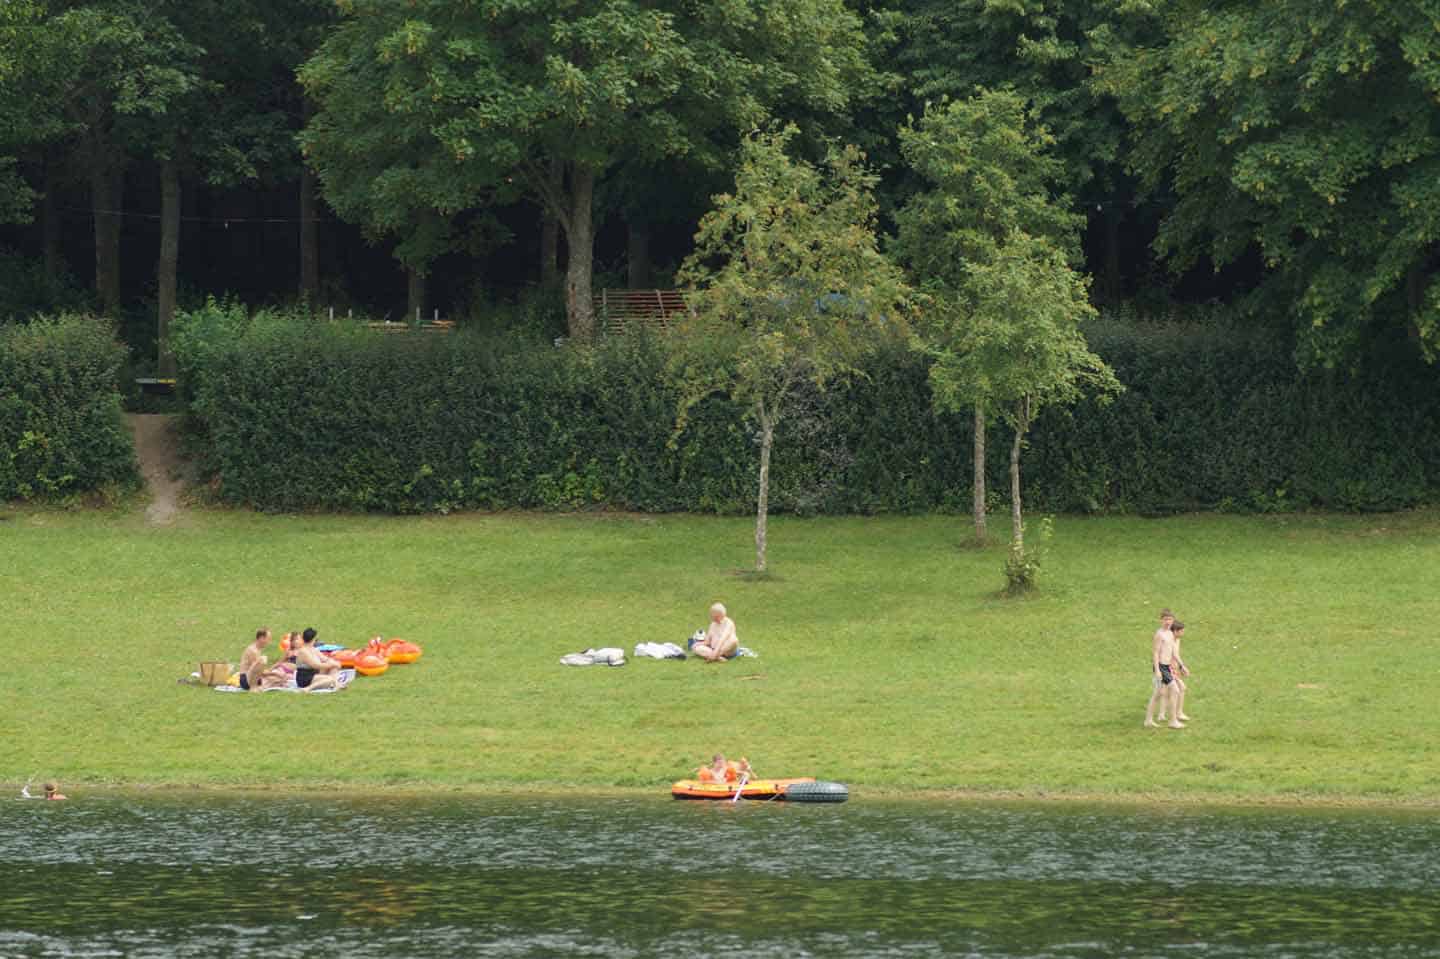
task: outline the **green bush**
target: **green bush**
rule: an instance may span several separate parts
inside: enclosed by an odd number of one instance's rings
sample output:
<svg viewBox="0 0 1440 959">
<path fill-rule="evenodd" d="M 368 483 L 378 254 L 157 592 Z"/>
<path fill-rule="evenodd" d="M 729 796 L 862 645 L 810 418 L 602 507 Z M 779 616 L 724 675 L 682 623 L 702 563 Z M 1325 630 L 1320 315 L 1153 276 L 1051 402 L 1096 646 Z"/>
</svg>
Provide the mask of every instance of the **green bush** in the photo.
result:
<svg viewBox="0 0 1440 959">
<path fill-rule="evenodd" d="M 601 507 L 648 511 L 749 512 L 754 505 L 758 447 L 742 408 L 726 396 L 711 397 L 692 410 L 683 433 L 673 431 L 679 392 L 666 378 L 668 341 L 644 336 L 613 338 L 587 348 L 461 332 L 444 336 L 386 335 L 355 324 L 213 303 L 177 318 L 173 340 L 185 391 L 203 431 L 207 463 L 228 500 L 268 509 L 369 510 L 402 513 L 477 508 L 578 509 Z M 1299 374 L 1284 342 L 1216 324 L 1159 325 L 1111 319 L 1089 329 L 1091 342 L 1129 388 L 1112 403 L 1047 409 L 1031 431 L 1022 468 L 1028 507 L 1040 511 L 1161 513 L 1181 510 L 1394 509 L 1436 499 L 1440 481 L 1440 374 L 1401 349 L 1352 372 Z M 968 511 L 971 494 L 971 417 L 933 414 L 923 359 L 897 350 L 871 358 L 862 376 L 802 393 L 780 424 L 772 467 L 771 509 L 798 514 Z M 993 425 L 988 482 L 1004 495 L 1010 435 Z"/>
<path fill-rule="evenodd" d="M 0 325 L 0 500 L 49 498 L 134 483 L 137 478 L 132 440 L 121 413 L 117 376 L 126 354 L 106 324 L 89 316 L 67 315 L 52 319 L 38 318 L 27 324 Z"/>
<path fill-rule="evenodd" d="M 46 277 L 42 263 L 5 248 L 0 248 L 0 322 L 27 320 L 42 313 L 54 313 L 82 311 L 89 305 L 89 298 L 71 274 L 62 269 L 53 280 Z"/>
</svg>

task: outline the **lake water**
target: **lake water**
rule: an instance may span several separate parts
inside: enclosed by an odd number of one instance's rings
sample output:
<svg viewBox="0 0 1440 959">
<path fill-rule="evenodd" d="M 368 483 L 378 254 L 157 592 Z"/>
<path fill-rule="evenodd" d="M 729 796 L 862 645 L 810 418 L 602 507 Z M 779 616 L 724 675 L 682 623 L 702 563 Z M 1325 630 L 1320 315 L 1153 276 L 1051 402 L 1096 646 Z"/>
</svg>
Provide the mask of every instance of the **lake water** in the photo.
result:
<svg viewBox="0 0 1440 959">
<path fill-rule="evenodd" d="M 956 802 L 876 802 L 860 796 L 843 805 L 676 802 L 659 790 L 653 799 L 394 799 L 80 795 L 66 803 L 0 800 L 0 956 L 266 956 L 639 956 L 1314 957 L 1440 957 L 1440 816 L 1422 813 L 1209 810 Z"/>
</svg>

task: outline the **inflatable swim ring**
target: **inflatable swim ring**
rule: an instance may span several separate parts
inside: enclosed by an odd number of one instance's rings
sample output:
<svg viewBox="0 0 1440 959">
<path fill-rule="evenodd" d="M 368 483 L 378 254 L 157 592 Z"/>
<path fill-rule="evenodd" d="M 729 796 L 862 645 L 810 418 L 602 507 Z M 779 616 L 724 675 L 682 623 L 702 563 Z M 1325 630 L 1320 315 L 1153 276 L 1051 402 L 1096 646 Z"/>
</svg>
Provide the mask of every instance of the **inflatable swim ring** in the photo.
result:
<svg viewBox="0 0 1440 959">
<path fill-rule="evenodd" d="M 360 654 L 360 650 L 348 649 L 341 649 L 330 654 L 343 667 L 352 669 L 355 665 L 356 659 Z"/>
<path fill-rule="evenodd" d="M 389 664 L 406 664 L 415 662 L 422 654 L 422 649 L 418 645 L 402 639 L 394 639 L 385 645 L 385 654 Z"/>
<path fill-rule="evenodd" d="M 358 673 L 367 676 L 377 676 L 382 674 L 389 668 L 389 664 L 383 655 L 367 650 L 357 654 L 354 661 L 354 667 Z"/>
</svg>

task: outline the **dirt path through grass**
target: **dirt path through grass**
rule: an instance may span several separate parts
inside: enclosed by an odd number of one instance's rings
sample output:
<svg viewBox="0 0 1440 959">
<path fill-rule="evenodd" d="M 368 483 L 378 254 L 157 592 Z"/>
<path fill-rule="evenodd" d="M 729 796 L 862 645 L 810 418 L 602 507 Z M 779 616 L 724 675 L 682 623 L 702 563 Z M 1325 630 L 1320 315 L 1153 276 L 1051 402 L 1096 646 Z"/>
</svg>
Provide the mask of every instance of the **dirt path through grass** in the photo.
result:
<svg viewBox="0 0 1440 959">
<path fill-rule="evenodd" d="M 127 419 L 134 435 L 135 446 L 141 473 L 153 498 L 146 510 L 147 523 L 157 526 L 172 524 L 182 511 L 180 497 L 184 489 L 183 462 L 179 453 L 178 416 L 165 414 L 127 414 Z"/>
</svg>

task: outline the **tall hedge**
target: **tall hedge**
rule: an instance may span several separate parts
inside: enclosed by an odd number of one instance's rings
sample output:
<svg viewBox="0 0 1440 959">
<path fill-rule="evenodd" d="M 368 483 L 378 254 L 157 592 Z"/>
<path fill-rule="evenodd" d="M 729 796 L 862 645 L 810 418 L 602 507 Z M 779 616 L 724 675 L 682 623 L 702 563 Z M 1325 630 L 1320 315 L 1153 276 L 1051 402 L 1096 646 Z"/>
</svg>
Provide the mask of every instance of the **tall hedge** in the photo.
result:
<svg viewBox="0 0 1440 959">
<path fill-rule="evenodd" d="M 684 433 L 673 435 L 677 390 L 666 382 L 666 342 L 644 337 L 616 338 L 584 350 L 456 335 L 392 335 L 348 325 L 213 305 L 180 318 L 174 340 L 183 380 L 207 440 L 209 464 L 226 499 L 263 508 L 413 512 L 473 508 L 575 509 L 599 506 L 648 511 L 747 512 L 753 508 L 757 448 L 740 406 L 721 396 L 692 411 Z M 1114 403 L 1048 411 L 1032 431 L 1023 469 L 1031 507 L 1066 511 L 1159 512 L 1183 509 L 1393 509 L 1440 498 L 1440 373 L 1400 350 L 1355 373 L 1298 374 L 1284 344 L 1218 327 L 1179 328 L 1102 321 L 1089 331 L 1092 344 L 1129 387 Z M 804 513 L 967 510 L 970 502 L 970 417 L 932 414 L 924 365 L 916 355 L 897 351 L 875 357 L 863 377 L 806 395 L 781 424 L 772 472 L 772 509 Z M 1005 457 L 997 454 L 990 465 L 994 490 L 1004 490 Z M 998 427 L 989 442 L 1001 454 L 1010 438 Z"/>
<path fill-rule="evenodd" d="M 125 487 L 138 481 L 132 438 L 124 423 L 117 383 L 125 352 L 106 323 L 88 316 L 64 315 L 57 318 L 39 318 L 27 324 L 0 324 L 0 500 L 58 497 L 112 486 Z"/>
</svg>

